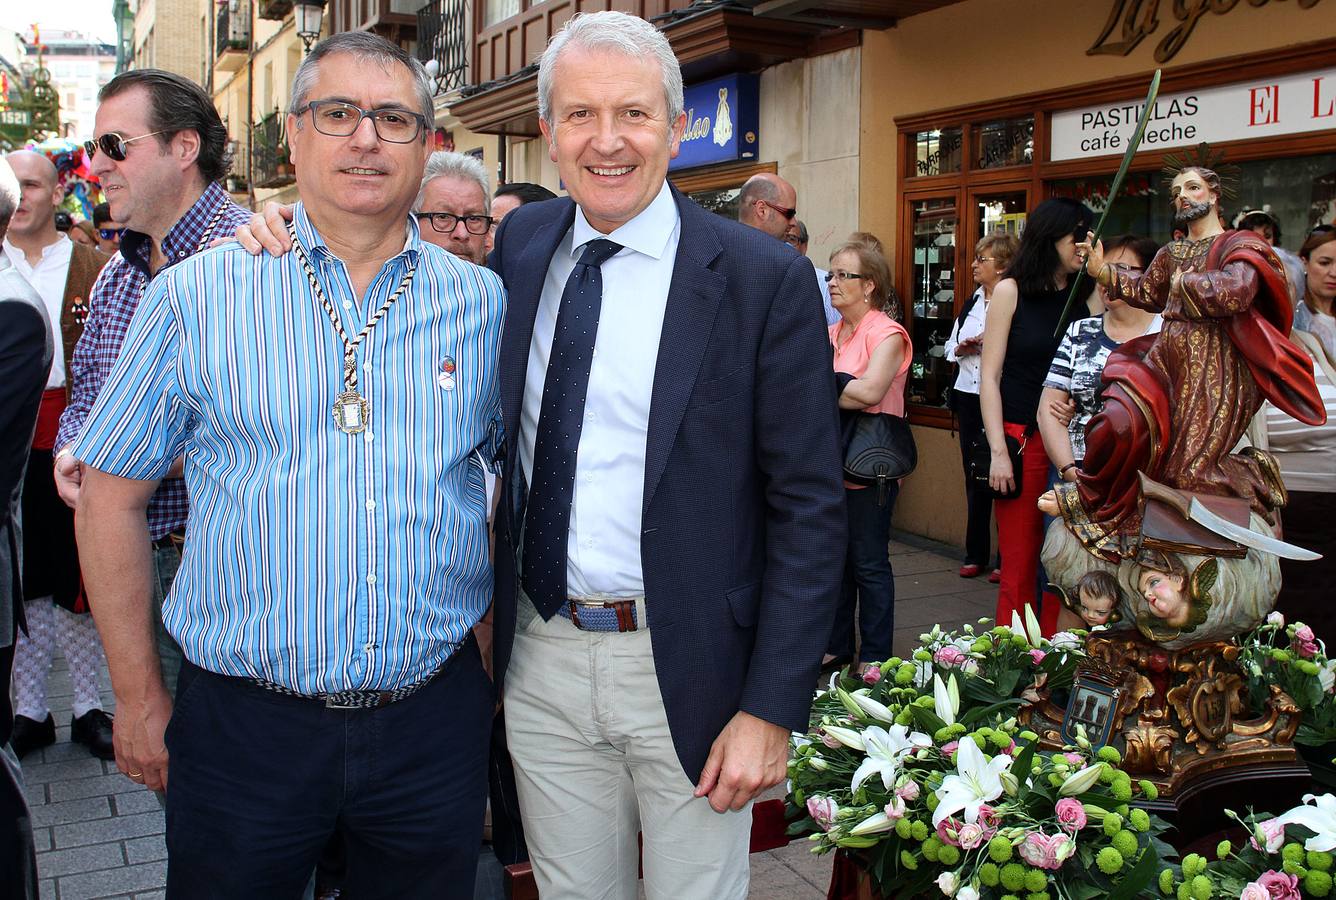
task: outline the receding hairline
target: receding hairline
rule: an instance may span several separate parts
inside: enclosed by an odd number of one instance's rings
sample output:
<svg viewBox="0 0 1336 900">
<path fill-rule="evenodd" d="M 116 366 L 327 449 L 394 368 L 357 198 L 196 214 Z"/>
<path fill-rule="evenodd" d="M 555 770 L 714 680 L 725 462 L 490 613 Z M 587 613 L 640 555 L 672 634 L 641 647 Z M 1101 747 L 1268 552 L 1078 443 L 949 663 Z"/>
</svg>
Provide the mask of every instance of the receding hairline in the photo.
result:
<svg viewBox="0 0 1336 900">
<path fill-rule="evenodd" d="M 19 149 L 5 155 L 6 160 L 10 162 L 12 169 L 15 158 L 22 160 L 29 160 L 37 164 L 42 177 L 53 188 L 59 184 L 59 174 L 53 162 L 42 153 L 27 149 Z"/>
</svg>

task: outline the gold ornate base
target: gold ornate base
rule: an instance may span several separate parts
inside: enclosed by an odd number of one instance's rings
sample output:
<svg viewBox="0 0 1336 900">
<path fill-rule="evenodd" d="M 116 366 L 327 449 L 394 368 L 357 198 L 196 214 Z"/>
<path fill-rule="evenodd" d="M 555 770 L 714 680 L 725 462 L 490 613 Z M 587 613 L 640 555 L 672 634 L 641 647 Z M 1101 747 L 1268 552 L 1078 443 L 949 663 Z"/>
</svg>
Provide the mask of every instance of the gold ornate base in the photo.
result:
<svg viewBox="0 0 1336 900">
<path fill-rule="evenodd" d="M 1233 643 L 1218 641 L 1199 643 L 1175 650 L 1165 649 L 1130 631 L 1092 636 L 1086 642 L 1087 661 L 1082 663 L 1081 672 L 1116 689 L 1110 743 L 1123 753 L 1123 767 L 1131 776 L 1152 781 L 1164 798 L 1173 797 L 1208 775 L 1245 767 L 1302 765 L 1292 742 L 1300 721 L 1300 711 L 1289 696 L 1274 685 L 1264 710 L 1247 710 L 1246 683 L 1237 664 L 1238 649 Z M 1056 748 L 1062 745 L 1061 730 L 1066 711 L 1047 700 L 1022 711 L 1022 717 L 1040 736 L 1042 746 Z"/>
</svg>

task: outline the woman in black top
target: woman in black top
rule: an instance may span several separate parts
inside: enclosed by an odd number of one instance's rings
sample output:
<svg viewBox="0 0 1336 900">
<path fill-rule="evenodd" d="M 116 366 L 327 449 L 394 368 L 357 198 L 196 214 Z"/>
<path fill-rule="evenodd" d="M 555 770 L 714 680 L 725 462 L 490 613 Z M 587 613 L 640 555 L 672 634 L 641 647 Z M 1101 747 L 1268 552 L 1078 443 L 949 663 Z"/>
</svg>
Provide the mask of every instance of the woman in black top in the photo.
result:
<svg viewBox="0 0 1336 900">
<path fill-rule="evenodd" d="M 1011 499 L 994 501 L 1003 566 L 996 615 L 999 624 L 1009 624 L 1012 614 L 1037 600 L 1039 555 L 1043 539 L 1043 517 L 1035 502 L 1047 486 L 1049 462 L 1035 421 L 1043 383 L 1060 341 L 1059 322 L 1072 276 L 1084 265 L 1075 247 L 1093 225 L 1094 217 L 1086 206 L 1070 199 L 1054 198 L 1041 203 L 1027 218 L 1019 250 L 1005 278 L 995 288 L 987 311 L 980 389 L 980 405 L 991 454 L 990 488 L 1006 494 L 1019 487 L 1019 493 Z M 1006 435 L 1023 443 L 1021 472 L 1014 471 L 1006 447 Z"/>
</svg>

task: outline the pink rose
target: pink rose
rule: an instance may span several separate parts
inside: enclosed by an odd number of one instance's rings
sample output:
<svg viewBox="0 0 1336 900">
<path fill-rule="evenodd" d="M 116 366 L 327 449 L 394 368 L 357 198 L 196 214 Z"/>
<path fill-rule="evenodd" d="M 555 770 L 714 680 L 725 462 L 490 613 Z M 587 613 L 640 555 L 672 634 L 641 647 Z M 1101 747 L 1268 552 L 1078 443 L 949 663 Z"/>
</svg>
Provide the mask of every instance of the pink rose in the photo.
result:
<svg viewBox="0 0 1336 900">
<path fill-rule="evenodd" d="M 1240 895 L 1239 900 L 1270 900 L 1269 892 L 1257 882 L 1253 882 L 1246 885 Z"/>
<path fill-rule="evenodd" d="M 862 673 L 862 680 L 869 685 L 874 685 L 880 681 L 882 676 L 881 669 L 877 666 L 870 666 Z"/>
<path fill-rule="evenodd" d="M 917 782 L 911 779 L 896 789 L 895 795 L 908 802 L 912 802 L 920 797 L 920 787 Z"/>
<path fill-rule="evenodd" d="M 1069 751 L 1063 754 L 1064 757 L 1068 763 L 1079 768 L 1085 767 L 1085 758 L 1079 753 Z"/>
<path fill-rule="evenodd" d="M 892 798 L 886 805 L 884 809 L 885 814 L 888 820 L 892 822 L 897 822 L 905 817 L 907 810 L 906 804 L 904 800 L 898 796 Z"/>
<path fill-rule="evenodd" d="M 1301 657 L 1310 658 L 1318 653 L 1318 647 L 1312 628 L 1306 625 L 1299 625 L 1294 631 L 1291 641 L 1291 646 Z"/>
<path fill-rule="evenodd" d="M 839 811 L 839 807 L 833 798 L 826 796 L 814 796 L 807 799 L 806 806 L 809 815 L 824 832 L 829 830 Z"/>
<path fill-rule="evenodd" d="M 959 830 L 957 836 L 960 847 L 965 850 L 972 850 L 976 849 L 987 841 L 983 827 L 978 824 L 965 823 Z"/>
<path fill-rule="evenodd" d="M 1050 869 L 1058 869 L 1075 851 L 1075 842 L 1067 834 L 1047 835 L 1041 832 L 1029 832 L 1017 849 L 1024 861 L 1037 868 Z"/>
<path fill-rule="evenodd" d="M 1030 658 L 1035 665 L 1041 664 L 1046 656 L 1046 652 L 1038 648 L 1034 648 L 1029 651 Z"/>
<path fill-rule="evenodd" d="M 1087 826 L 1087 817 L 1082 804 L 1077 799 L 1066 797 L 1058 800 L 1055 808 L 1059 824 L 1065 830 L 1073 834 Z"/>
<path fill-rule="evenodd" d="M 949 758 L 959 747 L 959 740 L 952 740 L 941 746 L 940 750 L 943 755 Z"/>
<path fill-rule="evenodd" d="M 835 749 L 843 746 L 840 742 L 823 731 L 822 731 L 820 735 L 822 743 L 828 748 Z"/>
<path fill-rule="evenodd" d="M 991 832 L 995 832 L 1001 823 L 1001 815 L 992 807 L 986 804 L 982 804 L 979 809 L 979 815 L 977 821 Z M 987 838 L 991 839 L 993 833 L 989 833 Z"/>
<path fill-rule="evenodd" d="M 1265 889 L 1270 900 L 1301 900 L 1302 896 L 1299 890 L 1297 876 L 1272 870 L 1264 873 L 1257 879 L 1256 884 Z"/>
<path fill-rule="evenodd" d="M 1280 628 L 1283 628 L 1285 624 L 1285 618 L 1283 614 L 1278 611 L 1274 611 L 1269 613 L 1266 619 L 1267 624 Z"/>
<path fill-rule="evenodd" d="M 963 650 L 953 645 L 947 645 L 938 649 L 934 654 L 933 658 L 936 663 L 945 667 L 957 667 L 964 663 L 968 657 Z"/>
<path fill-rule="evenodd" d="M 1279 852 L 1284 842 L 1284 827 L 1275 817 L 1259 824 L 1253 837 L 1250 838 L 1250 844 L 1254 849 L 1263 850 L 1269 854 Z M 1259 843 L 1257 836 L 1259 834 L 1264 838 L 1264 844 Z"/>
</svg>

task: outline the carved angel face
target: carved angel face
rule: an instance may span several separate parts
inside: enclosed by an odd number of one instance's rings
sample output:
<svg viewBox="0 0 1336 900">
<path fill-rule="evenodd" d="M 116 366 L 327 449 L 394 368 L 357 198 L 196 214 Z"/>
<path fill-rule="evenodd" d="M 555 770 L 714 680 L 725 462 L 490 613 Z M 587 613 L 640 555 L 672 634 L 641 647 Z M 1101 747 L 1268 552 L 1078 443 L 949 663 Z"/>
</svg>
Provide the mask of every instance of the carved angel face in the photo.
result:
<svg viewBox="0 0 1336 900">
<path fill-rule="evenodd" d="M 1192 609 L 1184 577 L 1177 574 L 1149 569 L 1143 569 L 1138 579 L 1138 589 L 1145 598 L 1152 614 L 1174 627 L 1184 627 L 1187 623 Z"/>
<path fill-rule="evenodd" d="M 1107 625 L 1117 605 L 1117 600 L 1114 596 L 1092 592 L 1083 588 L 1078 594 L 1078 614 L 1088 625 L 1093 626 Z"/>
</svg>

